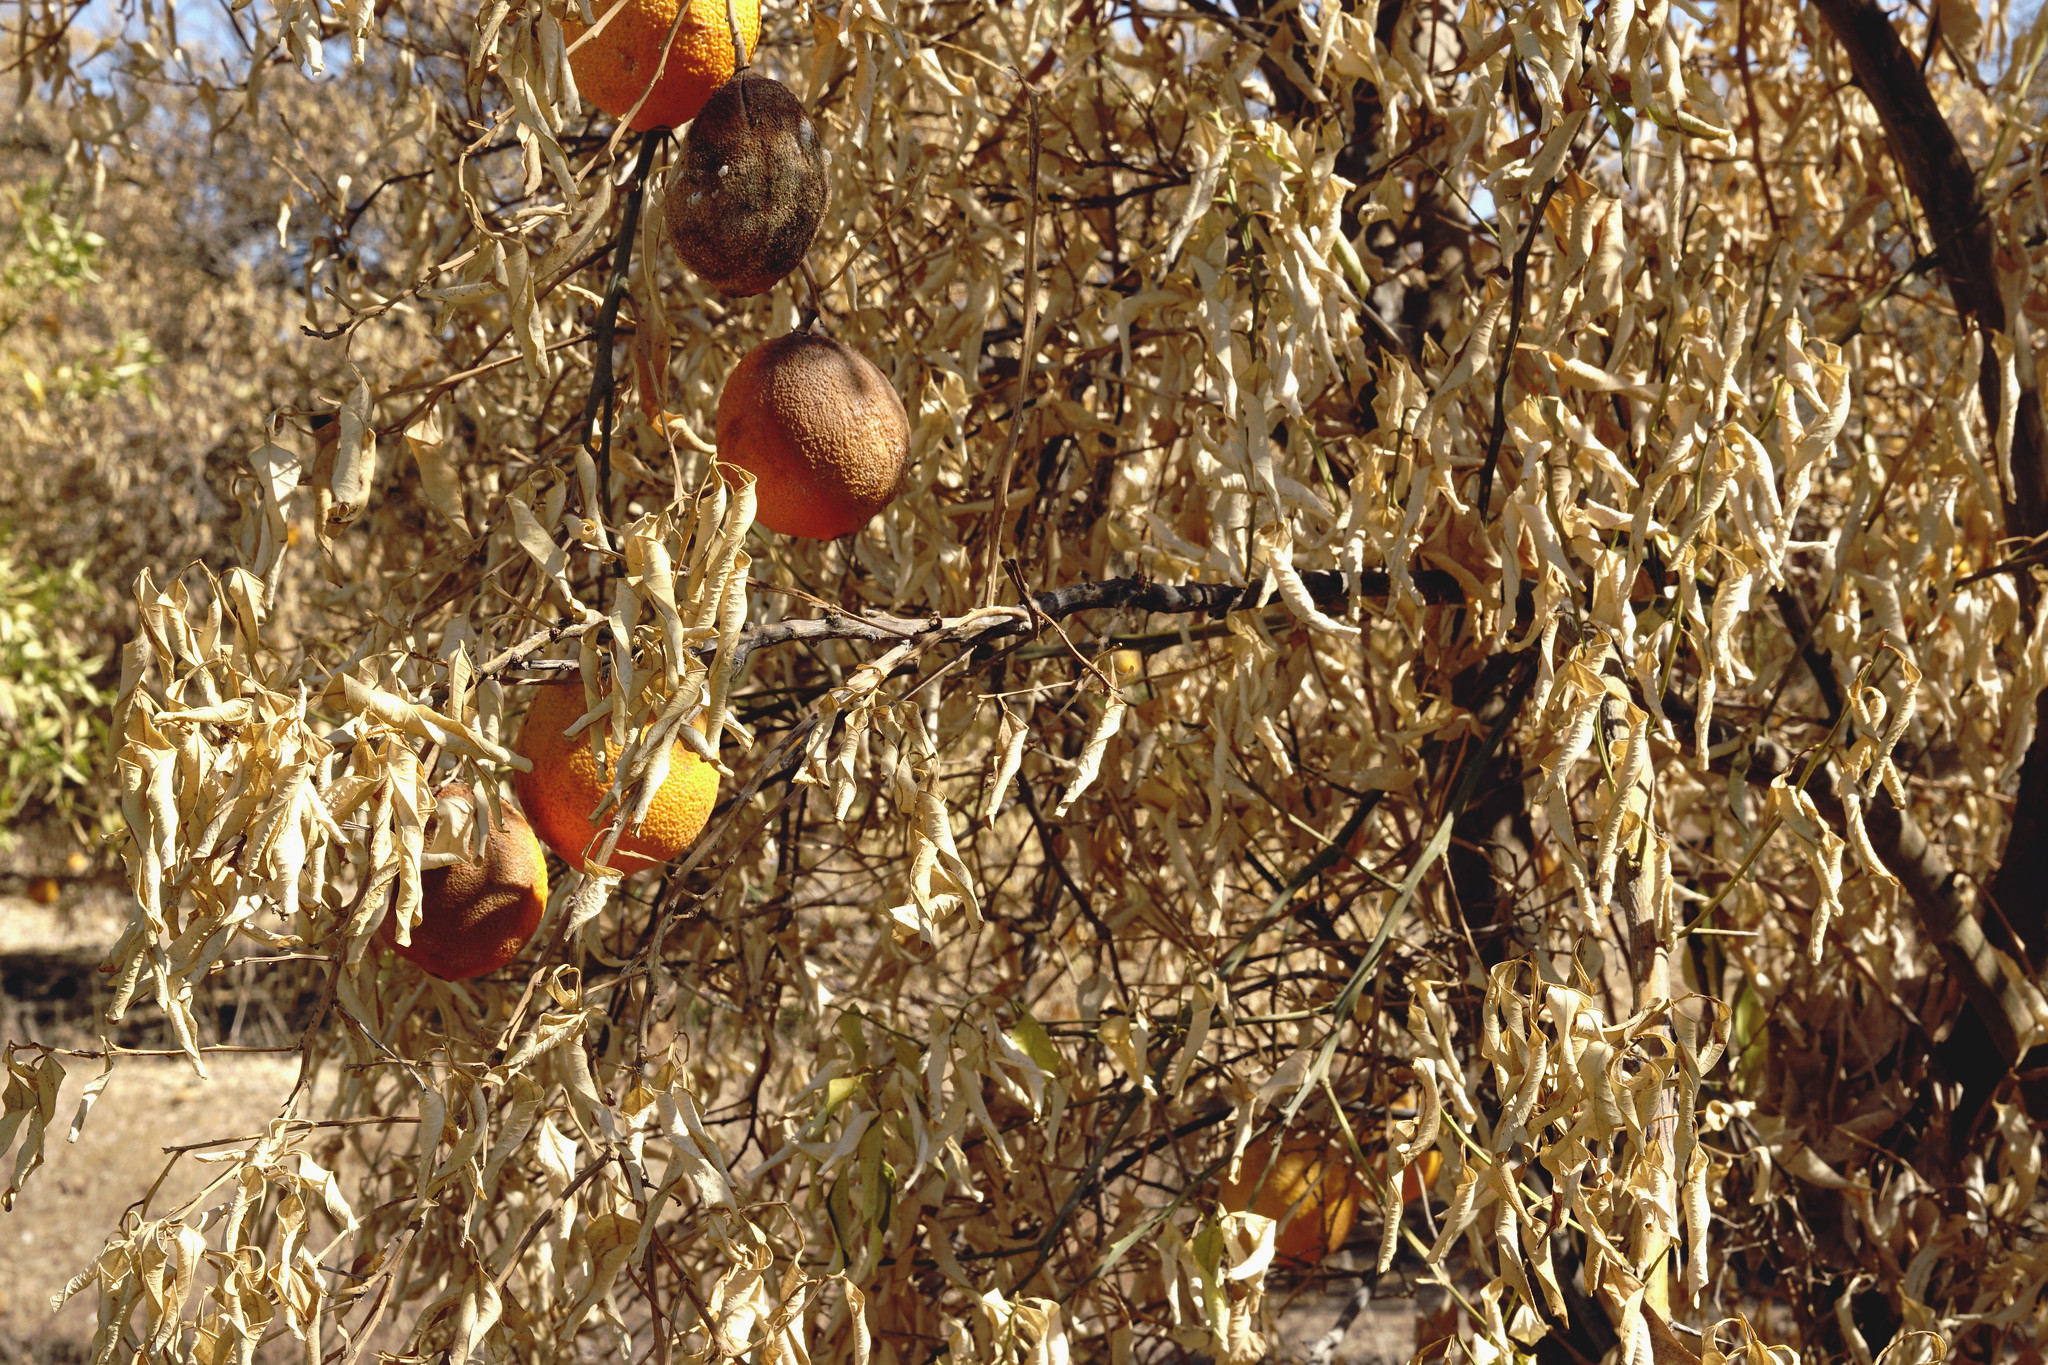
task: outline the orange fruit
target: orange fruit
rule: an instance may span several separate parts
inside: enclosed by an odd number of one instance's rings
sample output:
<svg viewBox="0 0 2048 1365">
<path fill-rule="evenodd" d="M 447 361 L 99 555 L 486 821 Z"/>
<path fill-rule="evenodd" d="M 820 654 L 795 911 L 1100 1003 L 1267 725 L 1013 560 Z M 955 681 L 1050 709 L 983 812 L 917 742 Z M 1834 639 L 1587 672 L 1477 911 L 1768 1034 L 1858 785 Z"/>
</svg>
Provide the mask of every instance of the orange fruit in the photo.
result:
<svg viewBox="0 0 2048 1365">
<path fill-rule="evenodd" d="M 600 844 L 611 817 L 600 826 L 590 816 L 608 790 L 620 749 L 607 738 L 607 767 L 600 773 L 587 730 L 566 738 L 562 732 L 586 712 L 584 693 L 579 681 L 542 685 L 526 712 L 515 750 L 532 762 L 532 771 L 514 774 L 515 791 L 543 841 L 573 866 L 581 869 Z M 624 874 L 643 870 L 676 857 L 702 832 L 715 802 L 718 774 L 715 767 L 678 742 L 672 745 L 669 770 L 640 827 L 622 832 L 609 865 Z"/>
<path fill-rule="evenodd" d="M 614 118 L 627 118 L 644 92 L 648 95 L 630 126 L 636 131 L 677 127 L 695 117 L 715 89 L 734 76 L 735 62 L 725 0 L 689 0 L 685 9 L 675 0 L 619 0 L 591 5 L 599 26 L 593 31 L 580 20 L 581 0 L 569 0 L 563 18 L 564 36 L 571 45 L 570 62 L 580 96 Z M 759 0 L 733 0 L 740 31 L 750 56 L 756 47 L 760 30 Z M 674 26 L 675 34 L 663 64 L 663 46 Z M 588 30 L 593 35 L 577 46 Z M 677 25 L 678 8 L 685 10 Z"/>
<path fill-rule="evenodd" d="M 482 858 L 429 869 L 423 874 L 421 917 L 406 945 L 397 943 L 395 922 L 389 914 L 380 926 L 380 937 L 397 953 L 430 974 L 445 980 L 469 979 L 501 968 L 517 956 L 539 926 L 549 890 L 545 854 L 528 823 L 515 812 L 506 808 L 503 825 L 491 831 Z M 474 794 L 464 784 L 452 783 L 441 788 L 437 799 L 476 808 Z"/>
<path fill-rule="evenodd" d="M 47 906 L 54 904 L 60 897 L 60 888 L 58 883 L 53 877 L 37 877 L 29 882 L 27 888 L 28 898 L 38 904 Z"/>
<path fill-rule="evenodd" d="M 902 491 L 911 430 L 902 404 L 883 372 L 863 355 L 834 339 L 799 331 L 762 343 L 747 354 L 728 377 L 718 400 L 716 440 L 720 460 L 752 473 L 756 480 L 757 522 L 783 535 L 829 539 L 859 531 Z"/>
<path fill-rule="evenodd" d="M 1280 1223 L 1275 1235 L 1276 1255 L 1293 1261 L 1314 1264 L 1341 1247 L 1351 1228 L 1365 1188 L 1353 1170 L 1341 1141 L 1305 1135 L 1288 1136 L 1275 1154 L 1271 1136 L 1253 1142 L 1243 1156 L 1237 1182 L 1225 1181 L 1220 1198 L 1226 1210 L 1259 1213 Z"/>
</svg>

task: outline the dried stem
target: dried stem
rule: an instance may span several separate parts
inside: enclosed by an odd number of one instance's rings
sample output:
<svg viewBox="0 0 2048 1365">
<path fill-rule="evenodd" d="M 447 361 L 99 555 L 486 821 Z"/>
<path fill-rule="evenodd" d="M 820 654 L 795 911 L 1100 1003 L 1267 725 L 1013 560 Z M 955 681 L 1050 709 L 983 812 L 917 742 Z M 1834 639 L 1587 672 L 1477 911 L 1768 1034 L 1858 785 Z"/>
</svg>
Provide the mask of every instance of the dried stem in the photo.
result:
<svg viewBox="0 0 2048 1365">
<path fill-rule="evenodd" d="M 734 72 L 735 78 L 750 66 L 750 54 L 741 33 L 741 27 L 737 12 L 736 0 L 726 0 L 726 13 L 730 38 L 734 54 L 735 67 Z"/>
<path fill-rule="evenodd" d="M 655 129 L 643 135 L 613 251 L 611 275 L 593 330 L 593 375 L 578 426 L 579 440 L 589 446 L 593 421 L 601 417 L 597 434 L 598 506 L 584 509 L 599 534 L 608 543 L 608 505 L 610 493 L 610 458 L 616 381 L 613 358 L 618 311 L 629 288 L 630 267 L 645 195 L 646 183 L 655 153 L 667 132 Z"/>
<path fill-rule="evenodd" d="M 998 569 L 1001 559 L 1008 493 L 1015 456 L 1027 418 L 1036 350 L 1040 135 L 1038 90 L 1026 84 L 1025 95 L 1029 143 L 1027 182 L 1027 205 L 1023 275 L 1023 313 L 1016 398 L 1002 456 L 998 466 L 987 534 L 988 545 L 984 566 L 984 605 L 994 605 L 998 592 Z"/>
<path fill-rule="evenodd" d="M 1492 421 L 1485 458 L 1480 472 L 1476 510 L 1482 522 L 1488 516 L 1491 493 L 1506 426 L 1505 397 L 1523 324 L 1529 258 L 1549 203 L 1559 187 L 1560 181 L 1552 180 L 1544 189 L 1534 207 L 1513 261 L 1508 330 L 1495 378 Z"/>
</svg>

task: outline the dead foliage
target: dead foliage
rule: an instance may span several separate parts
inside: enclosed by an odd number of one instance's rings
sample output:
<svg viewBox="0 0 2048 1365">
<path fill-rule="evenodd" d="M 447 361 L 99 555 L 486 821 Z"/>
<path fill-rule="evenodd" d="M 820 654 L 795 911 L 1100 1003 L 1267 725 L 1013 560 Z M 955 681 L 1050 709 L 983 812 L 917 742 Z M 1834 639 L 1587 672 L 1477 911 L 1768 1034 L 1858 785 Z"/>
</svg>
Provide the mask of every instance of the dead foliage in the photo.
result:
<svg viewBox="0 0 2048 1365">
<path fill-rule="evenodd" d="M 408 1358 L 903 1361 L 1258 1359 L 1278 1293 L 1271 1220 L 1216 1203 L 1250 1143 L 1276 1127 L 1338 1135 L 1371 1193 L 1351 1254 L 1368 1276 L 1408 1256 L 1456 1297 L 1443 1351 L 1552 1360 L 2037 1357 L 2045 1334 L 2034 1045 L 2047 1029 L 2037 837 L 2048 470 L 2029 336 L 2044 227 L 2037 80 L 2048 24 L 1954 3 L 1890 18 L 1871 3 L 1446 3 L 774 7 L 757 58 L 803 98 L 830 148 L 828 211 L 803 279 L 735 302 L 672 261 L 655 211 L 675 144 L 616 130 L 575 95 L 558 0 L 253 5 L 212 15 L 204 42 L 179 8 L 138 4 L 95 52 L 66 0 L 23 0 L 9 36 L 24 99 L 62 112 L 75 177 L 129 173 L 157 120 L 274 146 L 262 255 L 297 296 L 298 330 L 276 350 L 333 387 L 287 404 L 230 475 L 232 555 L 141 573 L 114 718 L 134 917 L 111 957 L 111 1017 L 155 1009 L 197 1071 L 224 1044 L 193 1002 L 230 959 L 318 992 L 297 1084 L 266 1131 L 171 1154 L 218 1169 L 198 1196 L 136 1208 L 70 1288 L 99 1302 L 95 1358 L 245 1360 L 266 1339 L 351 1365 L 381 1324 L 403 1328 Z M 725 767 L 720 809 L 691 852 L 658 876 L 563 876 L 541 933 L 513 972 L 451 986 L 376 948 L 379 920 L 416 921 L 421 877 L 480 833 L 427 822 L 446 779 L 502 801 L 524 684 L 568 674 L 586 683 L 590 742 L 622 746 L 605 815 L 630 822 L 683 740 Z M 891 377 L 913 425 L 908 486 L 861 534 L 828 544 L 766 535 L 707 441 L 721 379 L 751 346 L 812 316 Z M 1 1137 L 16 1188 L 46 1156 L 61 1068 L 121 1052 L 14 1043 Z M 1435 1151 L 1435 1184 L 1404 1211 L 1403 1173 Z"/>
</svg>

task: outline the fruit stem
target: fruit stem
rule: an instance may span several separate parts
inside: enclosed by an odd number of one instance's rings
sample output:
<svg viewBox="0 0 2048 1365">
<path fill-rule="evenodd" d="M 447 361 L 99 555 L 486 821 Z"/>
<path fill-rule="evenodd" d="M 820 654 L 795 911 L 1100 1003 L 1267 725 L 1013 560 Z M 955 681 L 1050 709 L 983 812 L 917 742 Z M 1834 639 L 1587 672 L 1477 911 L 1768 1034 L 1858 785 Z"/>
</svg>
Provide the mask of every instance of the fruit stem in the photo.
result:
<svg viewBox="0 0 2048 1365">
<path fill-rule="evenodd" d="M 819 324 L 822 316 L 822 290 L 806 256 L 798 266 L 807 287 L 807 304 L 797 330 L 815 334 L 822 334 Z"/>
<path fill-rule="evenodd" d="M 726 12 L 735 61 L 734 72 L 735 77 L 747 69 L 750 63 L 750 56 L 740 30 L 740 24 L 737 13 L 736 0 L 726 0 Z"/>
</svg>

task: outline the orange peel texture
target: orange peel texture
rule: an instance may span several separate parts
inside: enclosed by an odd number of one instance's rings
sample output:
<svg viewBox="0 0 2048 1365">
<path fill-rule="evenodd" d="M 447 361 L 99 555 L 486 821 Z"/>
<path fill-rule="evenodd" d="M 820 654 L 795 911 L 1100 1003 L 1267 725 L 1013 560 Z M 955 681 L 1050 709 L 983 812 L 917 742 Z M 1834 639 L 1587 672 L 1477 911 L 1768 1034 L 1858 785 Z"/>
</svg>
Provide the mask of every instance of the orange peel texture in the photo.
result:
<svg viewBox="0 0 2048 1365">
<path fill-rule="evenodd" d="M 591 4 L 598 23 L 594 31 L 580 20 L 581 0 L 571 0 L 563 16 L 564 37 L 571 45 L 569 58 L 580 96 L 614 118 L 626 119 L 645 92 L 647 96 L 629 125 L 636 131 L 678 127 L 695 117 L 716 89 L 733 76 L 735 63 L 725 0 L 690 0 L 678 26 L 678 0 L 615 0 Z M 740 31 L 750 54 L 760 35 L 759 0 L 734 0 Z M 664 65 L 661 51 L 673 27 L 676 33 Z"/>
<path fill-rule="evenodd" d="M 582 684 L 573 682 L 542 685 L 526 712 L 515 748 L 532 763 L 532 770 L 514 775 L 514 790 L 540 838 L 574 867 L 584 869 L 611 820 L 595 824 L 590 816 L 608 790 L 620 749 L 606 738 L 606 767 L 601 773 L 586 730 L 568 738 L 561 732 L 586 713 Z M 716 800 L 718 769 L 678 742 L 672 745 L 669 769 L 639 828 L 622 831 L 609 866 L 628 875 L 667 862 L 687 848 L 704 829 Z M 593 724 L 607 727 L 608 719 Z"/>
</svg>

